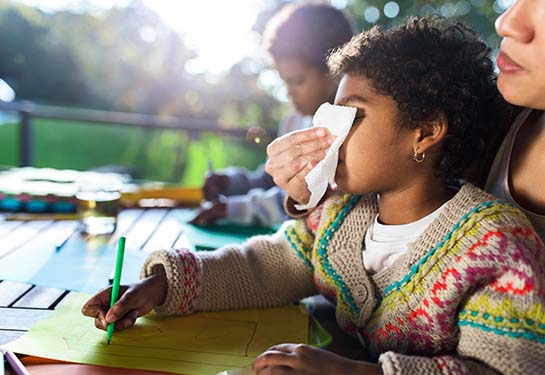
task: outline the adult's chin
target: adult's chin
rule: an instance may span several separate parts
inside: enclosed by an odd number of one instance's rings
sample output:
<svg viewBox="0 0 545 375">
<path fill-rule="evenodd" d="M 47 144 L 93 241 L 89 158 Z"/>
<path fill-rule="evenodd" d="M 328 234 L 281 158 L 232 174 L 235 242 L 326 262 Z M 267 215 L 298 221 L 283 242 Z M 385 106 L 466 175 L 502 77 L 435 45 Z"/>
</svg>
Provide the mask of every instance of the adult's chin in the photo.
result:
<svg viewBox="0 0 545 375">
<path fill-rule="evenodd" d="M 539 93 L 538 93 L 535 85 L 532 85 L 519 75 L 505 74 L 500 72 L 500 73 L 497 79 L 497 87 L 504 99 L 511 104 L 524 107 L 535 108 L 540 108 L 545 107 L 545 103 L 541 103 L 539 107 Z M 540 95 L 543 99 L 543 94 Z"/>
<path fill-rule="evenodd" d="M 521 91 L 517 90 L 516 85 L 512 77 L 508 75 L 500 73 L 497 79 L 497 85 L 498 89 L 505 100 L 512 104 L 520 105 L 521 95 Z"/>
</svg>

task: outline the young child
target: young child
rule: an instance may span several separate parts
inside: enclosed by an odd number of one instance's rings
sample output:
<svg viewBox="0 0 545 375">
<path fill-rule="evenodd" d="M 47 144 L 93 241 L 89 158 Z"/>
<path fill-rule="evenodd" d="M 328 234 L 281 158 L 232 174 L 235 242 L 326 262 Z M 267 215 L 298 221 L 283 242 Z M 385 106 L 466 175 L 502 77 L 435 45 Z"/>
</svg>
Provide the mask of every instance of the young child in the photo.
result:
<svg viewBox="0 0 545 375">
<path fill-rule="evenodd" d="M 295 110 L 279 124 L 278 136 L 311 126 L 311 117 L 322 102 L 333 102 L 339 79 L 333 79 L 329 76 L 326 63 L 326 57 L 329 51 L 342 45 L 353 36 L 352 22 L 342 11 L 330 5 L 317 3 L 286 4 L 267 24 L 263 37 L 263 47 L 267 52 L 274 67 L 286 85 L 289 98 Z M 283 208 L 284 192 L 275 185 L 271 177 L 261 168 L 251 172 L 241 168 L 228 168 L 227 170 L 211 173 L 207 177 L 203 186 L 204 198 L 211 203 L 202 206 L 192 222 L 198 225 L 205 225 L 218 219 L 225 218 L 232 222 L 245 225 L 255 224 L 266 226 L 280 223 L 287 218 Z"/>
<path fill-rule="evenodd" d="M 110 288 L 98 293 L 83 306 L 83 314 L 94 318 L 97 328 L 105 329 L 108 322 L 116 322 L 116 329 L 123 329 L 153 308 L 165 315 L 186 314 L 201 310 L 217 310 L 275 306 L 289 303 L 319 292 L 336 304 L 338 326 L 358 337 L 373 363 L 351 360 L 307 345 L 283 344 L 271 348 L 256 359 L 253 370 L 258 374 L 489 374 L 499 372 L 509 374 L 538 374 L 545 351 L 545 258 L 543 244 L 521 211 L 469 184 L 456 188 L 450 185 L 478 155 L 504 104 L 499 96 L 488 48 L 468 28 L 434 17 L 409 19 L 405 25 L 386 31 L 376 28 L 358 35 L 328 58 L 331 73 L 342 77 L 334 103 L 357 108 L 356 119 L 340 151 L 336 179 L 340 191 L 332 195 L 305 220 L 289 221 L 275 235 L 254 237 L 241 246 L 228 246 L 213 252 L 197 253 L 181 250 L 153 252 L 144 263 L 141 283 L 123 288 L 123 297 L 109 310 Z"/>
</svg>

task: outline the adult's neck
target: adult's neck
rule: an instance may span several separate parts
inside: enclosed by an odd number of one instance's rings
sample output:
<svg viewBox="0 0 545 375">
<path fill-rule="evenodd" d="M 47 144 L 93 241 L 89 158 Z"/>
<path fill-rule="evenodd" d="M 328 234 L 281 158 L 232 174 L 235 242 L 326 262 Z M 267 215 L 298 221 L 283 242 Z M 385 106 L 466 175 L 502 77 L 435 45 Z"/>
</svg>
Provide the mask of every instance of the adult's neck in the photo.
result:
<svg viewBox="0 0 545 375">
<path fill-rule="evenodd" d="M 383 192 L 378 195 L 379 217 L 379 221 L 384 224 L 391 225 L 396 225 L 407 224 L 418 220 L 428 215 L 437 209 L 452 197 L 454 194 L 447 186 L 443 179 L 431 175 L 428 179 L 417 181 L 402 187 L 393 191 Z"/>
<path fill-rule="evenodd" d="M 545 215 L 545 178 L 542 172 L 545 167 L 545 160 L 543 157 L 543 151 L 545 147 L 545 112 L 537 110 L 531 113 L 522 125 L 517 133 L 510 159 L 509 168 L 509 191 L 514 200 L 521 206 L 530 211 L 541 215 Z"/>
</svg>

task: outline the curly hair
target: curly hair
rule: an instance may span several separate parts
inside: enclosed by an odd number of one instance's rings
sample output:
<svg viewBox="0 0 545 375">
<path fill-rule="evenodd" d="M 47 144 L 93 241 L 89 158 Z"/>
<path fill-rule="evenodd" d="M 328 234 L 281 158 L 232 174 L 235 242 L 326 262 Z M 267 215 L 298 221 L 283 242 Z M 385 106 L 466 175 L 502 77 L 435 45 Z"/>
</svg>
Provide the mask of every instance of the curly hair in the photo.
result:
<svg viewBox="0 0 545 375">
<path fill-rule="evenodd" d="M 438 16 L 410 17 L 404 25 L 384 31 L 376 27 L 355 36 L 347 43 L 328 56 L 328 66 L 333 76 L 348 75 L 362 75 L 371 80 L 373 87 L 379 94 L 392 97 L 398 105 L 403 125 L 409 128 L 416 128 L 422 123 L 433 119 L 439 114 L 444 114 L 448 123 L 448 131 L 442 143 L 442 151 L 436 163 L 436 173 L 446 179 L 461 178 L 471 164 L 479 159 L 489 139 L 493 137 L 498 125 L 506 123 L 509 106 L 502 98 L 497 89 L 493 63 L 490 58 L 490 49 L 472 30 L 460 23 L 452 23 Z"/>
<path fill-rule="evenodd" d="M 264 48 L 273 60 L 290 59 L 296 59 L 327 72 L 326 58 L 329 52 L 347 42 L 354 35 L 354 28 L 352 20 L 342 11 L 330 5 L 318 3 L 304 2 L 297 4 L 287 4 L 270 19 L 263 34 L 263 44 Z"/>
</svg>

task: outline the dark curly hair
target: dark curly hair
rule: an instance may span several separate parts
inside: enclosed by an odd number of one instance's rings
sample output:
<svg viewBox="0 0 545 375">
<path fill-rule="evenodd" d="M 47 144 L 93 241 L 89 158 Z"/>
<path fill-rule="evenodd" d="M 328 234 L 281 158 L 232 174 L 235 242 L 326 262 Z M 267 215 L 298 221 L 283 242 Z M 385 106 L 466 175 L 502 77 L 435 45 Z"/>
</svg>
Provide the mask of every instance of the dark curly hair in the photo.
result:
<svg viewBox="0 0 545 375">
<path fill-rule="evenodd" d="M 490 49 L 472 30 L 460 23 L 452 23 L 438 16 L 410 17 L 405 24 L 385 31 L 375 27 L 354 37 L 327 58 L 331 75 L 362 75 L 370 79 L 377 93 L 392 97 L 398 105 L 404 126 L 415 128 L 421 123 L 432 119 L 442 112 L 448 121 L 448 131 L 442 143 L 442 153 L 437 160 L 436 172 L 447 180 L 464 177 L 469 166 L 480 158 L 487 142 L 497 133 L 497 126 L 508 122 L 509 106 L 501 97 L 497 89 L 493 63 L 490 58 Z"/>
<path fill-rule="evenodd" d="M 273 60 L 290 59 L 296 59 L 327 72 L 326 58 L 329 52 L 350 40 L 354 33 L 353 21 L 342 11 L 330 5 L 320 3 L 304 2 L 297 4 L 287 4 L 270 19 L 263 34 L 263 44 L 264 48 Z"/>
</svg>

